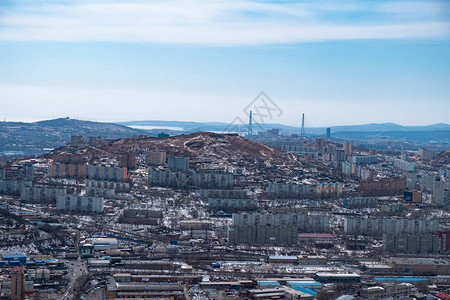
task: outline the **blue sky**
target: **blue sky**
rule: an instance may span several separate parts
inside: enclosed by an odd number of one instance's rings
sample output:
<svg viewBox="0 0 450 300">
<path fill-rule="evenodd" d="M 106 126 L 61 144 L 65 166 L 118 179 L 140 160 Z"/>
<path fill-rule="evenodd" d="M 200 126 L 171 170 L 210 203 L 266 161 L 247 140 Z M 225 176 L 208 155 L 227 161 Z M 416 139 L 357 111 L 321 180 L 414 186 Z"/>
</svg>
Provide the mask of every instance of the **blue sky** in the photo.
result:
<svg viewBox="0 0 450 300">
<path fill-rule="evenodd" d="M 25 1 L 0 1 L 0 119 L 30 121 L 69 116 L 75 118 L 104 121 L 149 120 L 218 121 L 228 122 L 237 117 L 245 118 L 244 109 L 260 91 L 265 91 L 283 111 L 282 115 L 266 121 L 295 125 L 299 124 L 301 112 L 306 113 L 306 126 L 326 126 L 368 123 L 394 122 L 406 125 L 422 125 L 442 122 L 450 124 L 450 1 L 245 1 L 205 1 L 191 0 L 177 1 Z"/>
</svg>

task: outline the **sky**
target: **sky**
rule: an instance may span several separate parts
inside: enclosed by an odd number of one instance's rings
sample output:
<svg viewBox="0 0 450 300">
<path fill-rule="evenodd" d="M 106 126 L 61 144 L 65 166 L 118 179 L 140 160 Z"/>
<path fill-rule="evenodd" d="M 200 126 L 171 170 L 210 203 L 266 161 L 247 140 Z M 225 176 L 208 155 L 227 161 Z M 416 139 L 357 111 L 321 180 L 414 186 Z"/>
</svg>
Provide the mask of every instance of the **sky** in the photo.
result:
<svg viewBox="0 0 450 300">
<path fill-rule="evenodd" d="M 68 0 L 50 1 L 30 0 L 0 1 L 0 119 L 10 121 L 33 121 L 63 117 L 97 121 L 163 120 L 232 122 L 237 119 L 247 122 L 249 105 L 255 104 L 253 111 L 264 117 L 264 122 L 299 126 L 303 112 L 306 126 L 312 127 L 392 122 L 404 125 L 423 125 L 450 122 L 450 1 L 419 0 L 415 1 L 381 0 L 342 1 L 186 0 L 137 1 L 101 0 Z M 272 107 L 277 107 L 277 112 L 272 114 L 262 106 L 255 99 L 262 91 L 269 97 Z"/>
</svg>

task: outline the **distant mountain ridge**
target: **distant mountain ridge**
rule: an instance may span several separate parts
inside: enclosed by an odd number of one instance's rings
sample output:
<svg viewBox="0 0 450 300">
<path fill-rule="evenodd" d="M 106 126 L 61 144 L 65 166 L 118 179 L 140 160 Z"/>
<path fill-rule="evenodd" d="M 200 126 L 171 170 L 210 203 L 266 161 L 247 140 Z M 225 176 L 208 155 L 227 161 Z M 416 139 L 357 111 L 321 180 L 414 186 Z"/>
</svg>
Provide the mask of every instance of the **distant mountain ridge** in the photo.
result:
<svg viewBox="0 0 450 300">
<path fill-rule="evenodd" d="M 171 136 L 205 131 L 219 133 L 227 131 L 234 132 L 246 133 L 248 129 L 248 124 L 231 125 L 221 122 L 205 122 L 159 121 L 135 121 L 116 123 L 107 123 L 87 121 L 65 118 L 41 121 L 32 123 L 16 122 L 0 122 L 0 156 L 5 155 L 38 155 L 64 145 L 70 141 L 71 135 L 80 135 L 86 138 L 90 136 L 100 136 L 105 139 L 111 139 L 128 138 L 134 135 L 151 135 L 155 136 L 162 131 L 168 132 Z M 384 123 L 382 124 L 368 124 L 331 127 L 332 137 L 350 140 L 391 139 L 413 141 L 421 143 L 438 142 L 450 143 L 450 124 L 436 124 L 425 126 L 403 126 L 392 123 Z M 278 124 L 266 124 L 262 126 L 254 123 L 253 128 L 255 133 L 259 130 L 266 130 L 276 128 L 282 132 L 290 134 L 299 133 L 300 128 Z M 324 136 L 326 130 L 325 126 L 318 128 L 306 128 L 306 133 L 310 135 Z M 152 128 L 135 129 L 128 126 L 147 126 Z M 160 128 L 169 128 L 164 131 Z"/>
<path fill-rule="evenodd" d="M 143 133 L 141 130 L 128 127 L 120 124 L 112 123 L 98 122 L 73 119 L 66 117 L 67 118 L 62 118 L 40 121 L 34 123 L 42 127 L 57 128 L 63 128 L 74 134 L 86 136 L 101 136 L 111 138 L 121 138 L 123 133 L 128 136 L 134 135 L 138 135 Z M 32 123 L 21 123 L 24 124 L 34 124 Z"/>
<path fill-rule="evenodd" d="M 443 142 L 450 143 L 450 130 L 434 130 L 404 131 L 395 130 L 391 131 L 341 131 L 335 132 L 331 135 L 335 138 L 350 140 L 381 140 L 385 139 L 392 140 L 398 140 L 411 141 L 421 143 L 439 142 Z"/>
<path fill-rule="evenodd" d="M 174 128 L 183 128 L 184 131 L 224 131 L 228 128 L 238 129 L 241 132 L 247 132 L 248 124 L 239 124 L 230 126 L 230 124 L 219 122 L 193 122 L 173 121 L 151 120 L 144 120 L 142 121 L 136 121 L 120 122 L 119 124 L 132 127 L 137 126 L 148 126 Z M 389 122 L 387 123 L 375 123 L 355 125 L 330 126 L 332 132 L 338 132 L 343 131 L 347 132 L 351 131 L 364 132 L 377 132 L 400 131 L 423 131 L 446 130 L 450 130 L 450 125 L 443 123 L 434 124 L 422 126 L 405 126 Z M 261 125 L 262 129 L 271 129 L 276 128 L 282 131 L 292 133 L 300 131 L 300 126 L 298 127 L 291 126 L 280 124 L 274 124 L 270 123 Z M 324 134 L 327 127 L 307 127 L 306 132 L 310 134 Z M 253 129 L 257 130 L 260 125 L 254 124 Z"/>
</svg>

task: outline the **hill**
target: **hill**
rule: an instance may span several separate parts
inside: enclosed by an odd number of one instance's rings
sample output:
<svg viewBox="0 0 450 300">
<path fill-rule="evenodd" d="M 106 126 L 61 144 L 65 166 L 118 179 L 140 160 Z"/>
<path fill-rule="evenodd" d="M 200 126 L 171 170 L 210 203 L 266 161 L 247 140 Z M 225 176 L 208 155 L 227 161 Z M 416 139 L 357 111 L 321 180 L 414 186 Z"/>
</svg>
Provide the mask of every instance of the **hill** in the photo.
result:
<svg viewBox="0 0 450 300">
<path fill-rule="evenodd" d="M 186 135 L 180 135 L 166 138 L 144 137 L 129 139 L 120 139 L 104 145 L 96 147 L 96 149 L 82 149 L 77 152 L 81 151 L 87 156 L 86 160 L 91 161 L 105 157 L 114 157 L 117 153 L 132 152 L 142 157 L 150 151 L 165 151 L 168 156 L 178 156 L 189 157 L 194 164 L 194 168 L 201 169 L 218 169 L 225 170 L 232 165 L 249 165 L 262 164 L 266 165 L 275 164 L 282 164 L 287 161 L 296 161 L 295 157 L 287 153 L 277 150 L 265 145 L 248 140 L 236 134 L 219 134 L 208 132 L 198 132 Z M 60 152 L 70 151 L 70 147 L 64 147 L 56 150 L 55 153 Z"/>
<path fill-rule="evenodd" d="M 90 136 L 100 136 L 105 139 L 113 139 L 130 137 L 134 135 L 138 135 L 143 134 L 143 131 L 112 123 L 105 123 L 77 120 L 65 118 L 30 123 L 20 122 L 0 122 L 0 155 L 36 155 L 44 153 L 47 149 L 51 149 L 62 146 L 69 142 L 72 135 L 80 135 L 86 138 Z"/>
<path fill-rule="evenodd" d="M 304 174 L 311 172 L 324 171 L 324 174 L 329 174 L 328 168 L 319 163 L 312 163 L 310 159 L 298 159 L 295 155 L 272 148 L 263 144 L 248 140 L 236 134 L 220 134 L 208 132 L 197 132 L 192 134 L 180 135 L 166 138 L 144 137 L 117 140 L 100 146 L 77 149 L 69 145 L 56 149 L 46 158 L 52 158 L 52 155 L 68 152 L 84 156 L 84 161 L 94 164 L 115 157 L 120 153 L 128 152 L 135 153 L 138 162 L 143 162 L 150 151 L 165 151 L 168 156 L 178 156 L 189 157 L 191 169 L 196 170 L 213 170 L 231 172 L 237 174 L 267 175 L 272 174 L 289 174 L 293 172 L 300 172 Z"/>
</svg>

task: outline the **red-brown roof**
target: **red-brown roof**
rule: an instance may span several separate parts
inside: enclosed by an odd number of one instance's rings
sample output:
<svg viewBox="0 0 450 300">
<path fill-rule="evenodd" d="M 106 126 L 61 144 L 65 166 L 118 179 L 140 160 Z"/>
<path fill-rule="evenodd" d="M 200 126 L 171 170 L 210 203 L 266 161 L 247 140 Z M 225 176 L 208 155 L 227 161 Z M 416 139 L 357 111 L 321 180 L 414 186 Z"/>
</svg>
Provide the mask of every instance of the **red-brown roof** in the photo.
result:
<svg viewBox="0 0 450 300">
<path fill-rule="evenodd" d="M 22 267 L 16 266 L 17 267 L 13 267 L 11 271 L 13 273 L 19 273 L 24 274 L 24 269 Z"/>
</svg>

